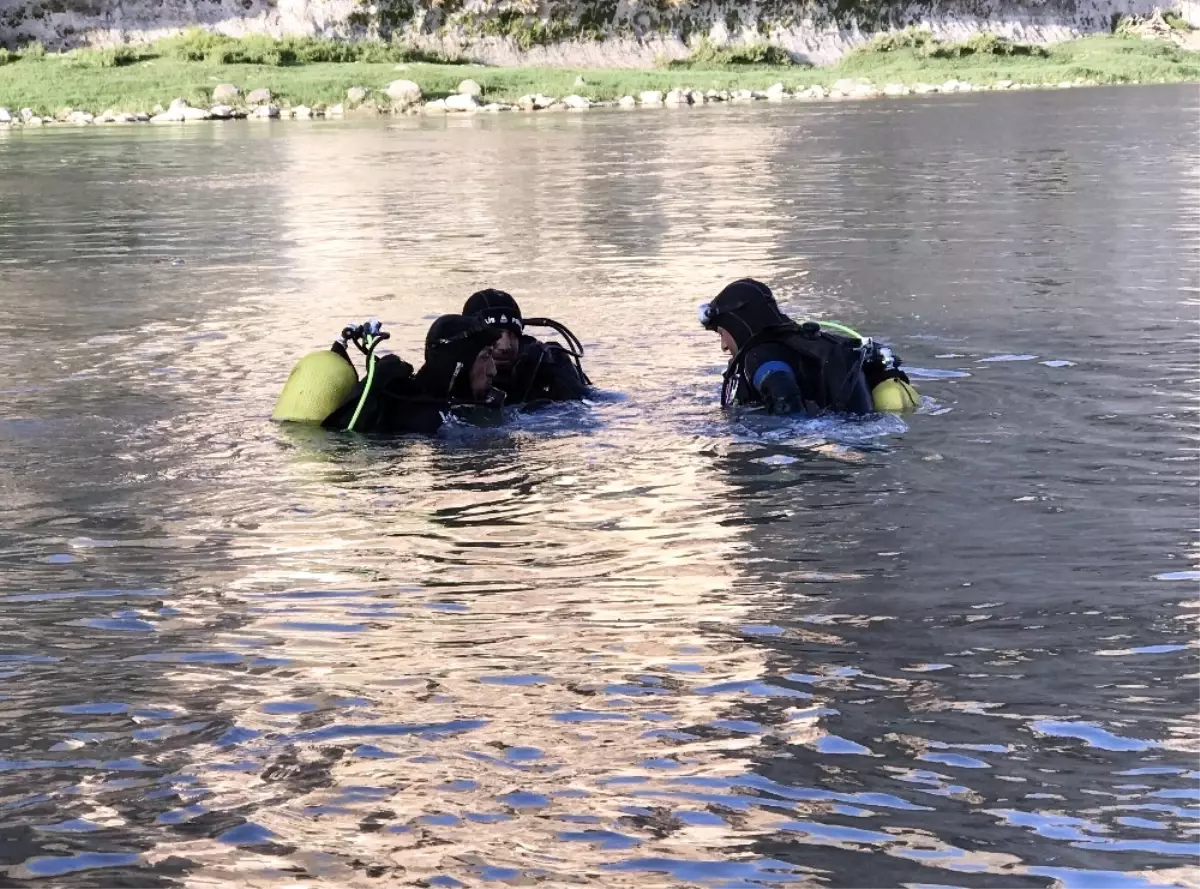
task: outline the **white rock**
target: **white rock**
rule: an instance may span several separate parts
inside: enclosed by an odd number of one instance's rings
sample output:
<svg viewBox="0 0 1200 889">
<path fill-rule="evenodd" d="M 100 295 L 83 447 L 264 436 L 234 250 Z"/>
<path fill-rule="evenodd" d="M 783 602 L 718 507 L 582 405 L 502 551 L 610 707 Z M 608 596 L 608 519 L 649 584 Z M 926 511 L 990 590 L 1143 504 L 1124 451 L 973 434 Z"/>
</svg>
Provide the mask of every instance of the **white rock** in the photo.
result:
<svg viewBox="0 0 1200 889">
<path fill-rule="evenodd" d="M 954 80 L 948 80 L 940 86 L 939 91 L 945 93 L 953 93 L 958 91 L 958 82 Z"/>
<path fill-rule="evenodd" d="M 466 96 L 477 97 L 481 96 L 483 92 L 482 87 L 476 81 L 469 79 L 465 79 L 459 84 L 456 90 L 457 94 Z"/>
<path fill-rule="evenodd" d="M 365 87 L 352 87 L 347 90 L 347 101 L 354 105 L 365 101 L 369 94 L 369 92 Z"/>
<path fill-rule="evenodd" d="M 687 105 L 689 102 L 688 95 L 684 90 L 676 88 L 669 91 L 664 98 L 664 104 L 671 106 Z"/>
<path fill-rule="evenodd" d="M 265 105 L 261 105 L 255 109 L 251 117 L 264 120 L 276 118 L 280 118 L 280 110 L 277 106 L 270 104 Z"/>
<path fill-rule="evenodd" d="M 717 92 L 716 101 L 726 102 L 730 101 L 731 95 L 728 90 L 721 90 Z"/>
<path fill-rule="evenodd" d="M 994 89 L 1001 90 L 1005 90 L 1009 89 L 1014 86 L 1012 80 L 1001 80 L 996 82 L 993 86 Z"/>
<path fill-rule="evenodd" d="M 214 87 L 212 91 L 211 98 L 214 104 L 219 104 L 226 103 L 237 98 L 240 94 L 240 89 L 235 85 L 228 83 L 222 83 Z"/>
<path fill-rule="evenodd" d="M 338 103 L 327 110 L 326 115 L 332 117 L 339 117 L 344 115 L 344 104 Z"/>
<path fill-rule="evenodd" d="M 634 97 L 626 95 L 620 98 L 617 103 L 620 108 L 631 108 L 636 107 L 637 101 Z"/>
<path fill-rule="evenodd" d="M 540 93 L 534 96 L 534 108 L 538 110 L 548 109 L 555 105 L 557 101 L 556 98 L 545 96 Z"/>
<path fill-rule="evenodd" d="M 218 104 L 211 107 L 210 112 L 211 118 L 216 119 L 224 120 L 232 118 L 233 114 L 233 110 L 229 105 Z"/>
<path fill-rule="evenodd" d="M 490 103 L 482 107 L 483 111 L 490 113 L 499 113 L 503 111 L 509 110 L 510 106 L 499 103 Z"/>
<path fill-rule="evenodd" d="M 253 90 L 247 94 L 246 99 L 247 104 L 254 105 L 266 105 L 270 103 L 273 97 L 271 91 L 266 88 L 259 88 Z"/>
<path fill-rule="evenodd" d="M 32 116 L 29 118 L 23 120 L 26 127 L 39 127 L 43 125 L 43 119 L 38 116 Z"/>
<path fill-rule="evenodd" d="M 298 119 L 307 119 L 313 117 L 313 112 L 310 107 L 303 105 L 299 105 L 294 108 L 293 113 L 294 117 Z"/>
<path fill-rule="evenodd" d="M 477 96 L 469 94 L 454 94 L 443 100 L 445 108 L 450 111 L 468 112 L 477 110 L 481 104 Z"/>
<path fill-rule="evenodd" d="M 182 110 L 174 109 L 173 110 L 165 111 L 155 115 L 150 118 L 150 122 L 157 123 L 171 123 L 182 122 L 184 119 Z"/>
<path fill-rule="evenodd" d="M 971 92 L 976 90 L 977 88 L 968 82 L 958 82 L 958 92 L 966 93 Z"/>
<path fill-rule="evenodd" d="M 700 90 L 692 90 L 688 93 L 688 97 L 692 105 L 702 105 L 706 103 L 706 97 Z"/>
<path fill-rule="evenodd" d="M 648 106 L 653 106 L 662 104 L 663 100 L 663 95 L 661 91 L 642 91 L 639 96 L 639 101 L 641 105 Z"/>
<path fill-rule="evenodd" d="M 832 86 L 832 90 L 845 94 L 851 94 L 859 84 L 859 81 L 848 78 L 843 78 L 836 81 Z"/>
<path fill-rule="evenodd" d="M 186 100 L 179 98 L 175 98 L 170 103 L 166 111 L 181 111 L 188 106 Z"/>
<path fill-rule="evenodd" d="M 535 106 L 535 100 L 533 96 L 528 94 L 522 96 L 517 100 L 517 104 L 520 109 L 528 111 L 532 111 Z"/>
<path fill-rule="evenodd" d="M 137 115 L 122 112 L 117 114 L 114 119 L 117 123 L 127 124 L 137 122 L 139 119 Z"/>
<path fill-rule="evenodd" d="M 876 98 L 880 95 L 880 91 L 870 84 L 858 84 L 850 95 L 854 98 L 861 99 L 865 99 Z"/>
<path fill-rule="evenodd" d="M 585 110 L 591 107 L 591 102 L 586 98 L 576 95 L 571 95 L 564 98 L 563 101 L 569 109 L 576 110 Z"/>
<path fill-rule="evenodd" d="M 206 109 L 189 107 L 182 108 L 183 119 L 186 121 L 205 120 L 211 119 L 211 112 Z"/>
<path fill-rule="evenodd" d="M 746 89 L 742 89 L 732 92 L 732 99 L 735 101 L 752 101 L 755 97 L 753 91 Z"/>
<path fill-rule="evenodd" d="M 0 123 L 7 124 L 11 123 L 13 119 L 7 108 L 0 107 Z"/>
<path fill-rule="evenodd" d="M 26 107 L 20 110 L 20 116 L 23 121 L 27 121 L 36 116 L 31 108 Z"/>
<path fill-rule="evenodd" d="M 135 114 L 135 119 L 139 122 L 147 122 L 151 120 L 151 116 L 145 112 L 140 112 Z"/>
<path fill-rule="evenodd" d="M 1064 81 L 1057 84 L 1057 87 L 1061 89 L 1068 89 L 1073 87 L 1074 85 L 1073 83 Z"/>
<path fill-rule="evenodd" d="M 823 86 L 819 85 L 813 85 L 806 90 L 803 94 L 803 98 L 814 100 L 822 100 L 828 97 L 829 94 Z"/>
<path fill-rule="evenodd" d="M 90 125 L 94 120 L 94 116 L 86 111 L 72 111 L 69 117 L 68 122 L 78 126 Z"/>
<path fill-rule="evenodd" d="M 909 94 L 909 89 L 905 85 L 896 83 L 889 83 L 883 87 L 883 94 L 887 96 L 904 96 Z"/>
<path fill-rule="evenodd" d="M 425 114 L 443 114 L 450 110 L 448 107 L 445 98 L 432 101 L 423 104 L 422 109 Z"/>
<path fill-rule="evenodd" d="M 939 92 L 939 87 L 925 83 L 917 83 L 912 90 L 914 94 L 926 94 Z"/>
<path fill-rule="evenodd" d="M 386 95 L 396 104 L 403 108 L 418 103 L 422 97 L 421 88 L 414 82 L 407 80 L 397 80 L 389 83 L 385 90 Z"/>
<path fill-rule="evenodd" d="M 784 86 L 781 82 L 776 82 L 769 87 L 766 91 L 766 95 L 769 100 L 778 101 L 786 96 L 786 90 Z"/>
</svg>

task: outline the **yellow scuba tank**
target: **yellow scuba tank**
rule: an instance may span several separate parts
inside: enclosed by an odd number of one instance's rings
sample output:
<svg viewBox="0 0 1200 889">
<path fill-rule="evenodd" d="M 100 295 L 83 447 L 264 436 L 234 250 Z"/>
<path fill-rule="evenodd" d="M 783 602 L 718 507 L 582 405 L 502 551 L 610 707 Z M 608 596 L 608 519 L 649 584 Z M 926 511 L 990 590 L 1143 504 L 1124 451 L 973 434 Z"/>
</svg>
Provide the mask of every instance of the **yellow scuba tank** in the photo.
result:
<svg viewBox="0 0 1200 889">
<path fill-rule="evenodd" d="M 272 415 L 272 420 L 319 424 L 344 403 L 358 383 L 357 373 L 349 360 L 331 349 L 311 353 L 299 360 L 291 372 L 279 397 Z"/>
<path fill-rule="evenodd" d="M 920 396 L 912 385 L 898 378 L 888 378 L 876 385 L 872 391 L 872 398 L 874 410 L 878 412 L 904 412 L 916 409 L 920 404 Z"/>
</svg>

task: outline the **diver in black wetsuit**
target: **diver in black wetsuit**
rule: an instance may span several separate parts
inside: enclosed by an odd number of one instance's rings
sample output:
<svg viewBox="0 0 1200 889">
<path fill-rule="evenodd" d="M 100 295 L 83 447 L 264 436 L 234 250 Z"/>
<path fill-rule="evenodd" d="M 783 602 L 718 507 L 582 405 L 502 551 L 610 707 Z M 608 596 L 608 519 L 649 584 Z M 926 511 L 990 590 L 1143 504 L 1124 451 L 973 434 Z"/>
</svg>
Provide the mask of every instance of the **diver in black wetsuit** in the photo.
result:
<svg viewBox="0 0 1200 889">
<path fill-rule="evenodd" d="M 556 401 L 581 400 L 588 395 L 591 383 L 581 366 L 583 347 L 577 338 L 564 326 L 549 319 L 539 318 L 523 319 L 519 305 L 509 293 L 495 289 L 486 289 L 475 293 L 466 301 L 462 314 L 479 318 L 500 335 L 492 353 L 497 367 L 496 386 L 506 393 L 506 404 L 533 407 Z M 556 342 L 543 342 L 523 331 L 532 326 L 548 327 L 559 333 L 567 342 L 566 346 Z"/>
<path fill-rule="evenodd" d="M 781 312 L 769 287 L 753 279 L 742 279 L 727 286 L 712 302 L 700 306 L 700 321 L 706 329 L 720 333 L 722 349 L 732 356 L 724 376 L 722 407 L 733 397 L 739 404 L 764 405 L 771 414 L 805 414 L 813 416 L 828 412 L 866 414 L 878 409 L 906 409 L 918 404 L 918 397 L 891 351 L 836 324 L 825 327 L 811 320 L 798 324 Z M 886 402 L 881 396 L 886 392 L 891 396 Z"/>
<path fill-rule="evenodd" d="M 437 319 L 430 328 L 425 341 L 425 364 L 414 374 L 412 366 L 394 354 L 375 359 L 372 347 L 368 353 L 368 373 L 339 408 L 326 418 L 322 425 L 329 428 L 388 434 L 417 433 L 433 436 L 451 416 L 476 425 L 493 425 L 500 422 L 504 394 L 492 386 L 497 370 L 491 353 L 499 335 L 479 320 L 456 315 L 446 315 Z"/>
</svg>

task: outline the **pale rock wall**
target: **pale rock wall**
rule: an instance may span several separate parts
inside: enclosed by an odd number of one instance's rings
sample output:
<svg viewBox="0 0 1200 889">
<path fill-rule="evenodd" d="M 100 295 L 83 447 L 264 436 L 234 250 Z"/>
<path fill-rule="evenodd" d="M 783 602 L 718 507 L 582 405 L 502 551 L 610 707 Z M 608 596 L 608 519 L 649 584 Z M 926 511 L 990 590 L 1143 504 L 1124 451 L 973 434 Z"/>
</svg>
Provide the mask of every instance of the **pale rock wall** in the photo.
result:
<svg viewBox="0 0 1200 889">
<path fill-rule="evenodd" d="M 867 0 L 836 0 L 832 3 L 779 0 L 689 2 L 682 0 L 369 0 L 0 0 L 0 45 L 16 46 L 37 39 L 50 48 L 151 41 L 197 25 L 234 36 L 253 34 L 317 36 L 339 38 L 400 37 L 415 47 L 490 64 L 607 67 L 649 66 L 662 58 L 683 58 L 702 37 L 718 45 L 771 42 L 816 65 L 831 63 L 876 32 L 913 25 L 925 26 L 939 36 L 959 40 L 984 30 L 1025 42 L 1052 43 L 1089 33 L 1108 32 L 1115 14 L 1149 15 L 1164 0 L 929 0 L 884 4 Z M 1178 8 L 1192 23 L 1200 25 L 1200 0 L 1180 0 Z"/>
</svg>

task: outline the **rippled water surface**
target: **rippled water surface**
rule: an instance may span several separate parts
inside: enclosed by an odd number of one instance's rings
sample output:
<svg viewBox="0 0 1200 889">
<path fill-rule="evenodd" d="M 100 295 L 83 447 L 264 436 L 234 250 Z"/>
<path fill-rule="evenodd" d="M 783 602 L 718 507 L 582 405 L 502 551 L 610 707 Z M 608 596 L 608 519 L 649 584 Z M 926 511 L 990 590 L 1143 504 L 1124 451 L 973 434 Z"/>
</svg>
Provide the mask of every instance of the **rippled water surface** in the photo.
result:
<svg viewBox="0 0 1200 889">
<path fill-rule="evenodd" d="M 528 117 L 0 133 L 0 881 L 3 885 L 792 887 L 1125 887 L 1197 884 L 1200 837 L 1197 701 L 1197 330 L 1200 223 L 1195 87 L 990 96 L 887 103 Z M 354 320 L 379 315 L 413 360 L 430 319 L 484 285 L 502 287 L 581 333 L 601 398 L 490 430 L 396 443 L 282 429 L 266 419 L 292 362 Z M 719 413 L 719 346 L 695 324 L 695 304 L 743 274 L 770 281 L 788 310 L 836 318 L 894 342 L 932 402 L 916 417 L 784 425 Z"/>
</svg>

